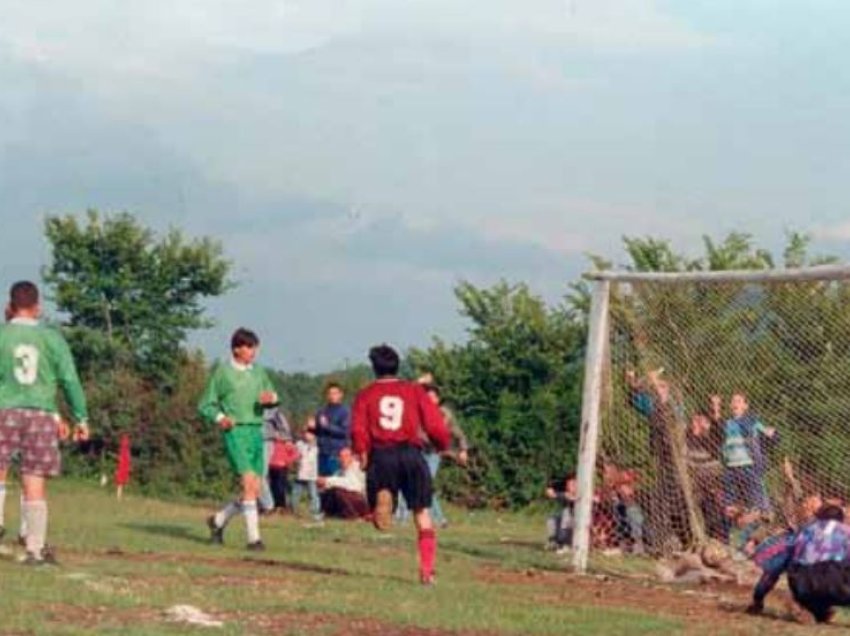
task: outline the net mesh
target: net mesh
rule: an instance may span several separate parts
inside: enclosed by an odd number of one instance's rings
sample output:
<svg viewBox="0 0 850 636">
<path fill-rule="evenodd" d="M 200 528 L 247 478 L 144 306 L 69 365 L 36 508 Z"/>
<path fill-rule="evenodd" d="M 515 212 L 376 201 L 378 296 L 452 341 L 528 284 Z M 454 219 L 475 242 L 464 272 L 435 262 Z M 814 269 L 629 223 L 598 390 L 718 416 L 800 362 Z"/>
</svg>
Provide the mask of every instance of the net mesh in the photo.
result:
<svg viewBox="0 0 850 636">
<path fill-rule="evenodd" d="M 770 530 L 797 523 L 822 501 L 845 503 L 850 467 L 850 283 L 836 279 L 811 282 L 636 282 L 611 284 L 610 334 L 605 366 L 599 458 L 591 536 L 593 548 L 611 548 L 662 555 L 717 539 L 742 551 Z"/>
</svg>

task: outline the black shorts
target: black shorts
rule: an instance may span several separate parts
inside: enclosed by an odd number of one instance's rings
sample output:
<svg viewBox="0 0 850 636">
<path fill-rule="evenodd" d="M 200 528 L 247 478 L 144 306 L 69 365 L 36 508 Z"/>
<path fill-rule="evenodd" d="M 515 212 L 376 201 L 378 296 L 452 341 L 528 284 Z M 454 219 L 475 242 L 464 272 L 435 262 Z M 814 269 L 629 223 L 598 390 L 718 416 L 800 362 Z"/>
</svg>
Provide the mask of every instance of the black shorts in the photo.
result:
<svg viewBox="0 0 850 636">
<path fill-rule="evenodd" d="M 809 565 L 791 565 L 788 570 L 788 583 L 795 601 L 813 613 L 817 619 L 819 614 L 834 606 L 845 606 L 850 605 L 850 563 L 830 561 Z"/>
<path fill-rule="evenodd" d="M 420 449 L 411 445 L 401 445 L 375 449 L 371 453 L 367 470 L 367 492 L 370 509 L 375 509 L 377 494 L 380 490 L 388 490 L 393 494 L 394 509 L 397 504 L 399 491 L 403 495 L 408 507 L 414 511 L 432 507 L 432 481 L 430 472 Z"/>
</svg>

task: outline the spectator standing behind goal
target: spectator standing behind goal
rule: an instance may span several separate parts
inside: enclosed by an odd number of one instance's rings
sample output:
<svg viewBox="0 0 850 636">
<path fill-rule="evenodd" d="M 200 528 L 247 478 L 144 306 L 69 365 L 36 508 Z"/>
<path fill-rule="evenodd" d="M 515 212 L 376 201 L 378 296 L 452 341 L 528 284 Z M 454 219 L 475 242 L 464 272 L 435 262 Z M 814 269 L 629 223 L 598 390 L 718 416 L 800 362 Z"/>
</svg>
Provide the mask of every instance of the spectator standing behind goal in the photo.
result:
<svg viewBox="0 0 850 636">
<path fill-rule="evenodd" d="M 723 456 L 724 464 L 724 503 L 726 507 L 741 506 L 746 509 L 756 509 L 765 513 L 771 512 L 771 505 L 766 492 L 764 481 L 764 474 L 766 470 L 766 461 L 762 444 L 762 438 L 775 440 L 777 436 L 776 429 L 766 426 L 750 412 L 748 402 L 744 393 L 736 392 L 731 396 L 730 403 L 731 418 L 727 420 L 724 426 Z"/>
<path fill-rule="evenodd" d="M 333 382 L 328 384 L 325 391 L 326 403 L 315 415 L 315 430 L 318 446 L 318 476 L 331 476 L 339 470 L 339 454 L 342 449 L 351 446 L 351 416 L 349 408 L 343 403 L 344 397 L 344 391 L 338 383 Z"/>
<path fill-rule="evenodd" d="M 721 404 L 721 396 L 713 395 L 710 399 L 710 405 L 708 411 L 698 411 L 691 416 L 689 427 L 686 433 L 686 459 L 695 496 L 704 519 L 707 533 L 712 538 L 721 539 L 725 538 L 725 525 L 722 506 L 723 494 L 723 466 L 720 460 L 722 439 Z"/>
<path fill-rule="evenodd" d="M 626 373 L 630 405 L 640 414 L 645 417 L 649 427 L 650 452 L 656 469 L 654 481 L 648 494 L 646 537 L 647 547 L 654 553 L 667 553 L 681 548 L 688 538 L 684 496 L 674 466 L 672 433 L 683 418 L 683 409 L 680 401 L 674 399 L 669 382 L 661 378 L 661 369 L 648 373 L 645 381 L 640 381 L 633 370 Z"/>
</svg>

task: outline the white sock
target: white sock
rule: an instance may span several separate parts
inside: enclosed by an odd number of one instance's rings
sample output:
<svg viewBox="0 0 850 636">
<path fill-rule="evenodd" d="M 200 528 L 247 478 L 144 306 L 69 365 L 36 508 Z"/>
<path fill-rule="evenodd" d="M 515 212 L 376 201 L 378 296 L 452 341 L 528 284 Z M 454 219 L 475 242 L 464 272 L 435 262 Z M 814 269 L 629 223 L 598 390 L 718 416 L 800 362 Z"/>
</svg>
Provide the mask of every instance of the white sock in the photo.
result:
<svg viewBox="0 0 850 636">
<path fill-rule="evenodd" d="M 260 540 L 259 523 L 259 518 L 256 499 L 249 501 L 244 501 L 242 504 L 243 511 L 245 516 L 246 527 L 248 540 L 249 543 L 255 543 Z"/>
<path fill-rule="evenodd" d="M 6 486 L 5 482 L 0 482 L 0 526 L 5 526 L 5 510 L 6 490 Z"/>
<path fill-rule="evenodd" d="M 242 505 L 237 500 L 229 503 L 215 515 L 214 519 L 215 523 L 218 528 L 224 528 L 233 517 L 236 516 L 242 512 Z"/>
<path fill-rule="evenodd" d="M 24 513 L 24 509 L 25 501 L 24 496 L 22 491 L 20 497 L 20 512 L 19 516 L 20 520 L 19 529 L 19 537 L 26 537 L 27 531 L 27 521 L 26 516 Z"/>
<path fill-rule="evenodd" d="M 44 547 L 47 529 L 48 512 L 47 507 L 47 502 L 44 500 L 34 500 L 24 502 L 23 514 L 27 519 L 28 532 L 26 536 L 26 550 L 40 559 Z"/>
</svg>

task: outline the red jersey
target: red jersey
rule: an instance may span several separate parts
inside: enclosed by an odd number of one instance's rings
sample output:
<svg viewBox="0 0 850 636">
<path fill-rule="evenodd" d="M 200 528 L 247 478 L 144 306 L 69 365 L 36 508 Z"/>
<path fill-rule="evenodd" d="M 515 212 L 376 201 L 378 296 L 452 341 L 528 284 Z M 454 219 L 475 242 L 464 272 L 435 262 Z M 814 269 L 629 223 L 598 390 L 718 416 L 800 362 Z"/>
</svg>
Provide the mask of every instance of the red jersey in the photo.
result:
<svg viewBox="0 0 850 636">
<path fill-rule="evenodd" d="M 352 439 L 354 452 L 359 453 L 369 452 L 373 447 L 386 447 L 405 444 L 422 446 L 420 431 L 424 431 L 439 452 L 448 449 L 451 439 L 450 433 L 439 407 L 434 404 L 420 384 L 393 378 L 386 378 L 377 380 L 357 394 L 353 405 L 352 422 Z"/>
</svg>

